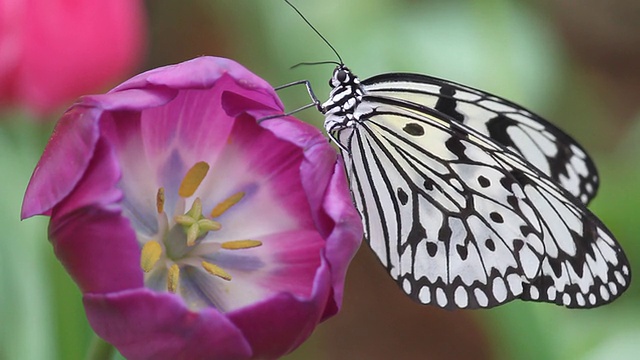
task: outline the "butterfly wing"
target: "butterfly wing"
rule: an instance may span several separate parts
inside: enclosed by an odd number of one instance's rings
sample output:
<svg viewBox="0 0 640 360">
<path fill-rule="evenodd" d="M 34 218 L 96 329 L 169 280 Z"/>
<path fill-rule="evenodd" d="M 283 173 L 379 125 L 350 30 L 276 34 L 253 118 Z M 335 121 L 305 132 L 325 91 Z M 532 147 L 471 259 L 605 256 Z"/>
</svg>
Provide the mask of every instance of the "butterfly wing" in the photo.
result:
<svg viewBox="0 0 640 360">
<path fill-rule="evenodd" d="M 622 251 L 609 232 L 589 210 L 544 173 L 480 132 L 431 109 L 406 101 L 366 95 L 357 110 L 359 121 L 358 126 L 337 128 L 331 134 L 342 146 L 355 203 L 362 216 L 368 242 L 385 267 L 406 293 L 419 302 L 447 308 L 467 308 L 492 307 L 517 298 L 558 303 L 570 307 L 591 307 L 607 303 L 627 288 L 630 279 L 628 263 Z"/>
<path fill-rule="evenodd" d="M 418 74 L 390 73 L 372 77 L 362 82 L 363 88 L 371 95 L 408 101 L 434 109 L 450 118 L 476 130 L 519 155 L 586 204 L 595 196 L 598 186 L 598 175 L 593 162 L 579 144 L 565 133 L 544 119 L 516 104 L 491 94 L 453 82 Z"/>
</svg>

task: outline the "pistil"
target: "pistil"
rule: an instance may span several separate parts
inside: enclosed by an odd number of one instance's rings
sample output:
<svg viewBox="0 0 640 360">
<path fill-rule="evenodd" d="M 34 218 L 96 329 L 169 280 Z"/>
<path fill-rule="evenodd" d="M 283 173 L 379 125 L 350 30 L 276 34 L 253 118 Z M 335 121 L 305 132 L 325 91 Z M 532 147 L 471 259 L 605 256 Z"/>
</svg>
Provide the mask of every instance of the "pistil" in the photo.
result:
<svg viewBox="0 0 640 360">
<path fill-rule="evenodd" d="M 193 203 L 191 209 L 185 214 L 176 216 L 174 219 L 176 223 L 182 225 L 187 237 L 187 246 L 191 247 L 195 244 L 197 239 L 200 238 L 210 231 L 215 231 L 221 229 L 221 224 L 215 221 L 205 218 L 202 214 L 202 203 L 200 198 L 196 198 Z"/>
</svg>

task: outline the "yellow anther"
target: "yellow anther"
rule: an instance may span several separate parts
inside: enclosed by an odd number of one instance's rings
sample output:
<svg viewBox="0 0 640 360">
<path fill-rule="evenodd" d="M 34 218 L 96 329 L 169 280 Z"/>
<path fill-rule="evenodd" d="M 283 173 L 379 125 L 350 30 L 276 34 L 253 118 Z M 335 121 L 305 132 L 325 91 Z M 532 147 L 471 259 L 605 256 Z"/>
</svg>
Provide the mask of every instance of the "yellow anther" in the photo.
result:
<svg viewBox="0 0 640 360">
<path fill-rule="evenodd" d="M 245 192 L 238 192 L 221 202 L 217 205 L 215 207 L 211 212 L 211 217 L 216 217 L 220 216 L 231 207 L 236 204 L 245 196 Z"/>
<path fill-rule="evenodd" d="M 231 279 L 231 275 L 230 275 L 220 267 L 214 264 L 204 261 L 202 261 L 202 267 L 209 273 L 215 276 L 217 276 L 225 280 L 230 281 Z"/>
<path fill-rule="evenodd" d="M 162 253 L 162 247 L 158 242 L 154 241 L 149 241 L 142 246 L 141 254 L 140 265 L 144 272 L 149 272 L 155 265 L 158 261 Z"/>
<path fill-rule="evenodd" d="M 158 214 L 162 214 L 164 211 L 164 207 L 165 197 L 164 188 L 160 187 L 157 192 L 156 199 L 156 205 Z"/>
<path fill-rule="evenodd" d="M 168 291 L 172 293 L 176 293 L 179 283 L 179 278 L 180 270 L 177 264 L 173 264 L 169 269 L 168 272 L 167 281 L 167 285 Z"/>
<path fill-rule="evenodd" d="M 209 169 L 209 166 L 206 162 L 202 161 L 193 165 L 187 172 L 182 181 L 178 191 L 179 196 L 185 198 L 193 195 L 200 184 L 206 175 Z"/>
<path fill-rule="evenodd" d="M 222 249 L 235 250 L 252 248 L 257 247 L 262 245 L 262 242 L 257 240 L 235 240 L 237 241 L 233 241 L 223 242 L 221 245 Z"/>
</svg>

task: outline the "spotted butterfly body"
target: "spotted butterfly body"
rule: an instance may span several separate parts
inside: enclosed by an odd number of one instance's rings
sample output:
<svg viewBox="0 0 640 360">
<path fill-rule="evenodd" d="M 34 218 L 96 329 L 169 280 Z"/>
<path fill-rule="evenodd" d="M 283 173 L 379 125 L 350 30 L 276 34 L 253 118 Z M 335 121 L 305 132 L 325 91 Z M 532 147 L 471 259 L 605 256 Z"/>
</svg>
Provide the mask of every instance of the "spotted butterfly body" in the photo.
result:
<svg viewBox="0 0 640 360">
<path fill-rule="evenodd" d="M 629 286 L 630 269 L 624 253 L 608 229 L 585 207 L 598 190 L 598 177 L 593 162 L 573 139 L 545 120 L 517 105 L 493 95 L 455 83 L 418 74 L 383 74 L 361 81 L 341 63 L 332 74 L 330 99 L 318 106 L 325 116 L 325 128 L 342 152 L 354 202 L 362 218 L 368 243 L 392 277 L 410 297 L 421 303 L 447 308 L 489 308 L 516 299 L 550 302 L 569 307 L 595 307 L 612 301 Z"/>
</svg>

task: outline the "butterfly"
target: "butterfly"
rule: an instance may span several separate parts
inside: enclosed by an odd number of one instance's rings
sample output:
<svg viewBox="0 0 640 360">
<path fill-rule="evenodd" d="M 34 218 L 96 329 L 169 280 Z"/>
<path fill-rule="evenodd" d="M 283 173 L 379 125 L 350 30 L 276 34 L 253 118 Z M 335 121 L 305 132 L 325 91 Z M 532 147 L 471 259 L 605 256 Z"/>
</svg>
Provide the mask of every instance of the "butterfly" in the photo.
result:
<svg viewBox="0 0 640 360">
<path fill-rule="evenodd" d="M 315 105 L 325 116 L 324 128 L 341 151 L 354 203 L 363 221 L 366 240 L 385 268 L 405 293 L 418 302 L 449 309 L 464 308 L 490 308 L 517 299 L 554 303 L 571 308 L 588 308 L 610 303 L 630 285 L 630 266 L 622 249 L 609 230 L 586 206 L 597 192 L 599 181 L 595 165 L 581 146 L 554 125 L 522 107 L 492 94 L 453 82 L 414 73 L 386 73 L 361 81 L 339 60 L 331 78 L 329 100 L 320 104 L 308 82 L 304 81 Z"/>
</svg>

